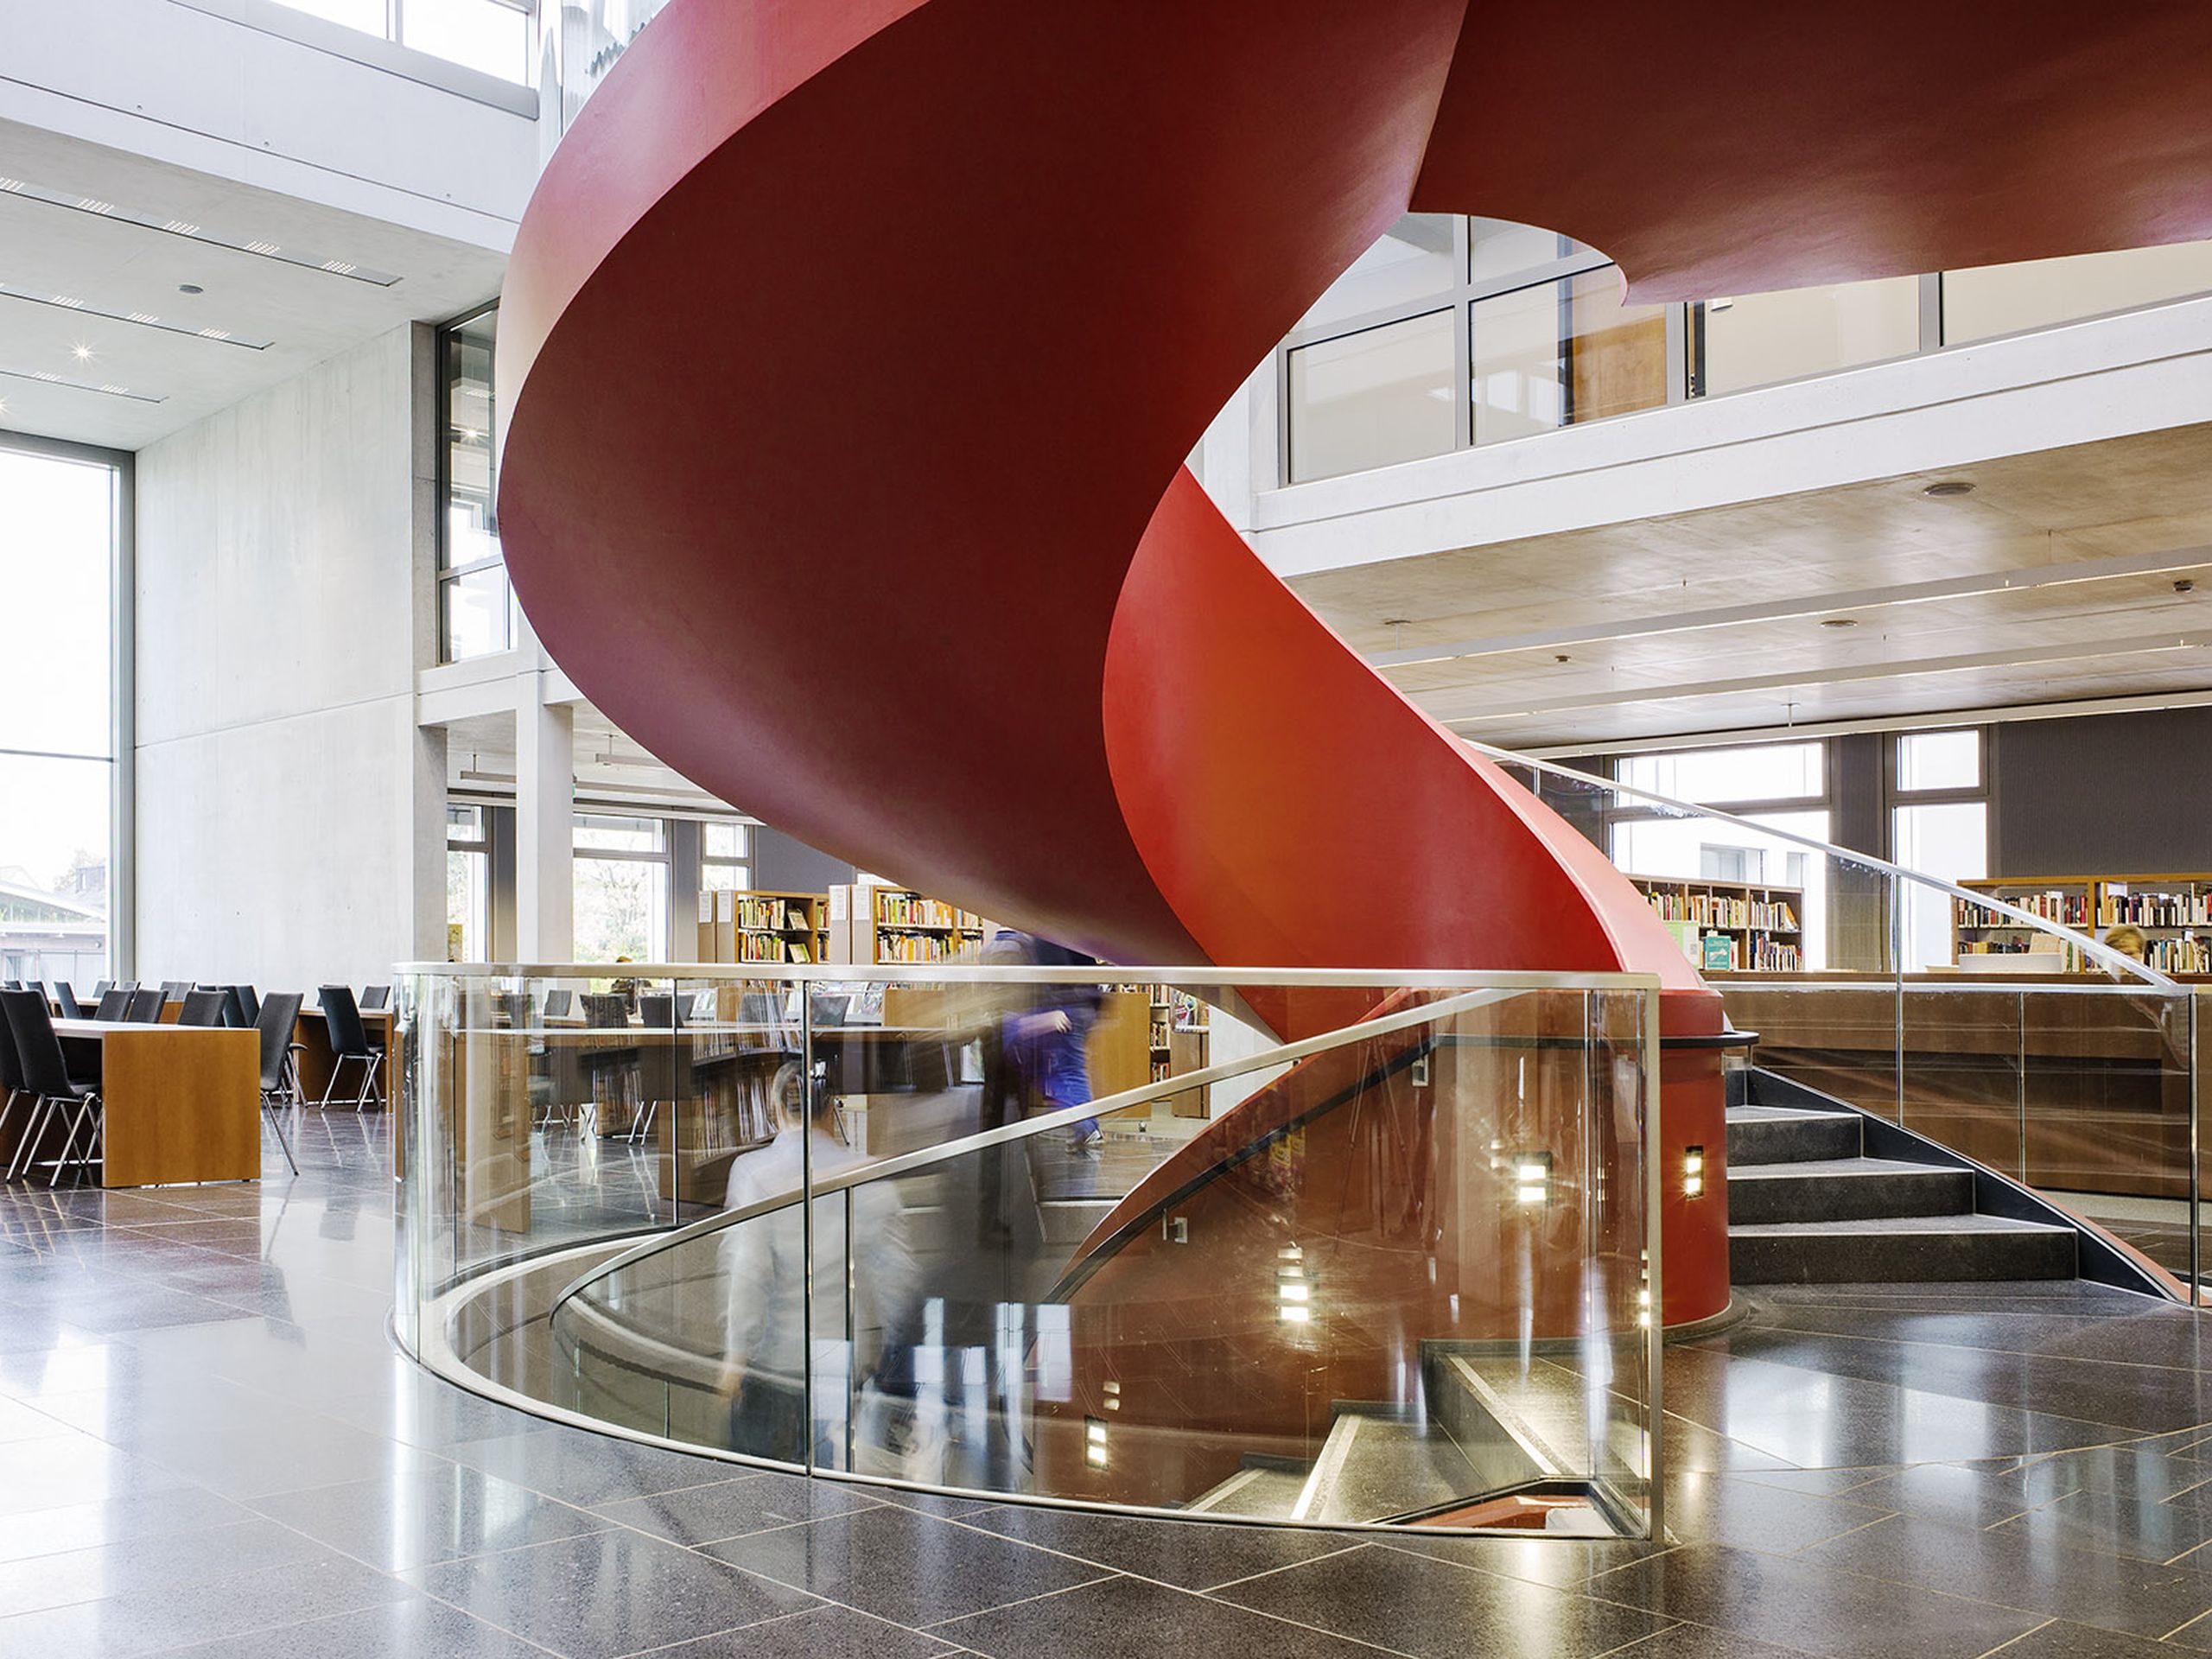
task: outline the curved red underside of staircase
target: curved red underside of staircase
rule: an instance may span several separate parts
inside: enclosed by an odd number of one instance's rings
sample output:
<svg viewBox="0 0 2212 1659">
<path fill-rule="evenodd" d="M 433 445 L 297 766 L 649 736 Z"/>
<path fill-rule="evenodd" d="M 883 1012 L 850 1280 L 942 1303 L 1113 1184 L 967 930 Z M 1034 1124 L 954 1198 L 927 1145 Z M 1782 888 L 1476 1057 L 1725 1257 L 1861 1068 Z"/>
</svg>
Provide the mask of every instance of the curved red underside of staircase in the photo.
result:
<svg viewBox="0 0 2212 1659">
<path fill-rule="evenodd" d="M 1823 8 L 1470 7 L 1462 0 L 677 0 L 639 36 L 556 151 L 519 231 L 502 306 L 500 526 L 514 588 L 549 651 L 599 709 L 686 776 L 830 852 L 1122 962 L 1657 972 L 1670 1032 L 1712 1031 L 1719 1012 L 1633 890 L 1576 834 L 1411 708 L 1268 573 L 1181 467 L 1224 398 L 1347 264 L 1409 206 L 1507 217 L 1564 230 L 1618 257 L 1640 298 L 1687 297 L 2212 236 L 2212 8 L 1872 3 Z M 1672 1201 L 1666 1217 L 1668 1318 L 1697 1319 L 1726 1302 L 1722 1209 Z M 1672 1063 L 1662 1152 L 1722 1145 L 1718 1081 L 1708 1058 Z"/>
</svg>

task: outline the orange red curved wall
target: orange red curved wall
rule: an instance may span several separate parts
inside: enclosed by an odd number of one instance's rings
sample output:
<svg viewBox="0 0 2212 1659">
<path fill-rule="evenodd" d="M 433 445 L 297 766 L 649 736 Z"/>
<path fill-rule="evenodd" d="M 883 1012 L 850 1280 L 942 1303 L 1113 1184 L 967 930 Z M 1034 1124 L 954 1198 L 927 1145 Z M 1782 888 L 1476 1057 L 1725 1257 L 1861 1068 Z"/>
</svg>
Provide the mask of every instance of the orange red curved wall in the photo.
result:
<svg viewBox="0 0 2212 1659">
<path fill-rule="evenodd" d="M 1508 8 L 1446 0 L 677 0 L 639 36 L 556 151 L 519 231 L 502 304 L 500 530 L 517 593 L 551 654 L 601 709 L 685 775 L 825 849 L 1054 938 L 1125 962 L 1657 971 L 1670 1032 L 1711 1031 L 1719 1004 L 1598 851 L 1410 707 L 1268 573 L 1180 466 L 1224 399 L 1333 279 L 1408 206 L 1506 217 L 1561 229 L 1616 256 L 1642 299 L 1684 297 L 2212 235 L 2212 21 L 2193 3 L 2092 12 L 2065 5 L 1872 4 L 1669 12 L 1619 3 Z M 1666 1313 L 1680 1320 L 1726 1305 L 1725 1220 L 1718 1203 L 1669 1210 Z M 1723 1143 L 1711 1065 L 1687 1063 L 1666 1103 L 1665 1149 Z"/>
</svg>

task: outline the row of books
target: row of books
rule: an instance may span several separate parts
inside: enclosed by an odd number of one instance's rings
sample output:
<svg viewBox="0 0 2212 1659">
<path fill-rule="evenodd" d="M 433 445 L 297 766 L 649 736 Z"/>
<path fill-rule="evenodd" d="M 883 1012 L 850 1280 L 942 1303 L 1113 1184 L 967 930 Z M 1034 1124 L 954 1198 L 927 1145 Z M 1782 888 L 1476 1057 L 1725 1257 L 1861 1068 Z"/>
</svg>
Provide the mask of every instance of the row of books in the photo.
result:
<svg viewBox="0 0 2212 1659">
<path fill-rule="evenodd" d="M 1156 1024 L 1164 1020 L 1177 1030 L 1204 1030 L 1207 1026 L 1206 1004 L 1193 994 L 1172 988 L 1156 987 L 1152 1007 L 1153 1018 Z M 1164 1039 L 1155 1038 L 1155 1046 L 1161 1046 Z"/>
<path fill-rule="evenodd" d="M 774 899 L 740 899 L 736 904 L 736 921 L 738 927 L 753 931 L 815 931 L 808 904 Z"/>
<path fill-rule="evenodd" d="M 748 932 L 739 936 L 737 961 L 749 963 L 812 963 L 815 959 L 813 937 L 810 932 L 802 938 L 766 932 Z"/>
<path fill-rule="evenodd" d="M 2127 924 L 2141 926 L 2177 927 L 2212 924 L 2212 892 L 2114 892 L 2107 890 L 2101 894 L 2099 906 L 2099 925 L 2103 926 Z"/>
<path fill-rule="evenodd" d="M 1783 901 L 1747 899 L 1723 895 L 1661 889 L 1649 893 L 1646 898 L 1664 921 L 1693 923 L 1700 927 L 1795 932 L 1801 929 L 1794 907 Z"/>
<path fill-rule="evenodd" d="M 1705 971 L 1798 972 L 1804 968 L 1801 948 L 1775 939 L 1766 934 L 1757 931 L 1742 939 L 1726 933 L 1711 932 L 1702 935 L 1698 965 Z"/>
<path fill-rule="evenodd" d="M 2086 893 L 2069 893 L 2054 890 L 2042 893 L 1998 895 L 2005 902 L 2045 920 L 2078 928 L 2088 925 L 2088 900 Z M 2018 925 L 1966 901 L 1955 901 L 1958 912 L 1958 925 L 1968 928 Z"/>
<path fill-rule="evenodd" d="M 981 923 L 979 916 L 940 901 L 903 892 L 878 887 L 875 891 L 875 918 L 879 927 L 946 931 L 980 931 Z"/>
<path fill-rule="evenodd" d="M 2161 972 L 2188 974 L 2212 974 L 2212 945 L 2195 938 L 2149 940 L 2145 957 L 2147 965 Z"/>
<path fill-rule="evenodd" d="M 1959 957 L 2012 955 L 2035 952 L 2048 954 L 2055 950 L 2061 958 L 2061 971 L 2079 972 L 2086 968 L 2086 958 L 2075 945 L 2062 943 L 2049 937 L 2038 935 L 2034 937 L 1960 941 L 1957 948 Z"/>
<path fill-rule="evenodd" d="M 969 942 L 956 932 L 881 932 L 876 941 L 877 960 L 881 963 L 932 963 L 947 961 L 961 954 L 969 947 Z"/>
</svg>

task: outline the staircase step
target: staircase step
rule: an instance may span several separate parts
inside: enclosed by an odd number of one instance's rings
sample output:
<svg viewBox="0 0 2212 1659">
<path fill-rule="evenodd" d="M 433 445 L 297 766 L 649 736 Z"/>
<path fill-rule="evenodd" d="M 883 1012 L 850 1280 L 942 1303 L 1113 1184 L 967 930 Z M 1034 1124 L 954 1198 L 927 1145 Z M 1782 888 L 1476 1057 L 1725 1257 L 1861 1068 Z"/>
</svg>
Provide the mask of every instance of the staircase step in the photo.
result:
<svg viewBox="0 0 2212 1659">
<path fill-rule="evenodd" d="M 1765 1165 L 1796 1161 L 1829 1160 L 1857 1157 L 1861 1150 L 1860 1119 L 1856 1114 L 1801 1110 L 1796 1109 L 1747 1105 L 1730 1108 L 1726 1115 L 1727 1157 L 1730 1166 Z"/>
<path fill-rule="evenodd" d="M 1726 1189 L 1731 1224 L 1739 1225 L 1832 1222 L 1894 1217 L 1950 1216 L 1971 1212 L 1975 1205 L 1973 1174 L 1965 1169 L 1864 1157 L 1745 1165 L 1731 1163 Z"/>
<path fill-rule="evenodd" d="M 1738 1284 L 1866 1283 L 2063 1279 L 2076 1276 L 2076 1234 L 2069 1228 L 1975 1213 L 1808 1223 L 1732 1226 L 1730 1232 L 1731 1278 Z"/>
<path fill-rule="evenodd" d="M 1266 1467 L 1249 1467 L 1242 1470 L 1185 1507 L 1192 1512 L 1274 1519 L 1288 1519 L 1306 1487 L 1306 1472 Z"/>
<path fill-rule="evenodd" d="M 1345 1411 L 1337 1418 L 1290 1517 L 1311 1524 L 1346 1524 L 1376 1522 L 1463 1500 L 1484 1490 L 1477 1473 L 1449 1435 L 1426 1424 Z"/>
</svg>

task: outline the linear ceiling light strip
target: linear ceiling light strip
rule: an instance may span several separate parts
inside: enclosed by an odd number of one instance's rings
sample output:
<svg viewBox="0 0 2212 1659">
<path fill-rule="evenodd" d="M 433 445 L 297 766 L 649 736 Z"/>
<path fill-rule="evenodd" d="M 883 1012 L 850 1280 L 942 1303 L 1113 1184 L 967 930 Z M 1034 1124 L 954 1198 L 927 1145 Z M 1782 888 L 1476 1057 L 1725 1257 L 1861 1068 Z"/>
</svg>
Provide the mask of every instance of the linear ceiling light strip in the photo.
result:
<svg viewBox="0 0 2212 1659">
<path fill-rule="evenodd" d="M 91 383 L 47 372 L 30 372 L 0 366 L 0 378 L 10 378 L 63 387 L 76 391 L 121 397 L 145 404 L 159 404 L 166 401 L 166 395 L 147 393 L 111 383 Z"/>
<path fill-rule="evenodd" d="M 265 350 L 274 344 L 274 340 L 244 335 L 229 330 L 195 327 L 188 322 L 162 318 L 149 313 L 119 311 L 68 296 L 40 294 L 0 282 L 0 296 L 115 321 L 156 328 L 185 336 L 257 351 Z"/>
<path fill-rule="evenodd" d="M 127 223 L 159 232 L 186 238 L 203 244 L 327 273 L 380 287 L 389 287 L 399 282 L 400 276 L 346 261 L 326 258 L 260 239 L 240 241 L 214 234 L 191 222 L 143 214 L 102 200 L 55 191 L 17 179 L 0 175 L 0 192 L 88 215 Z"/>
</svg>

